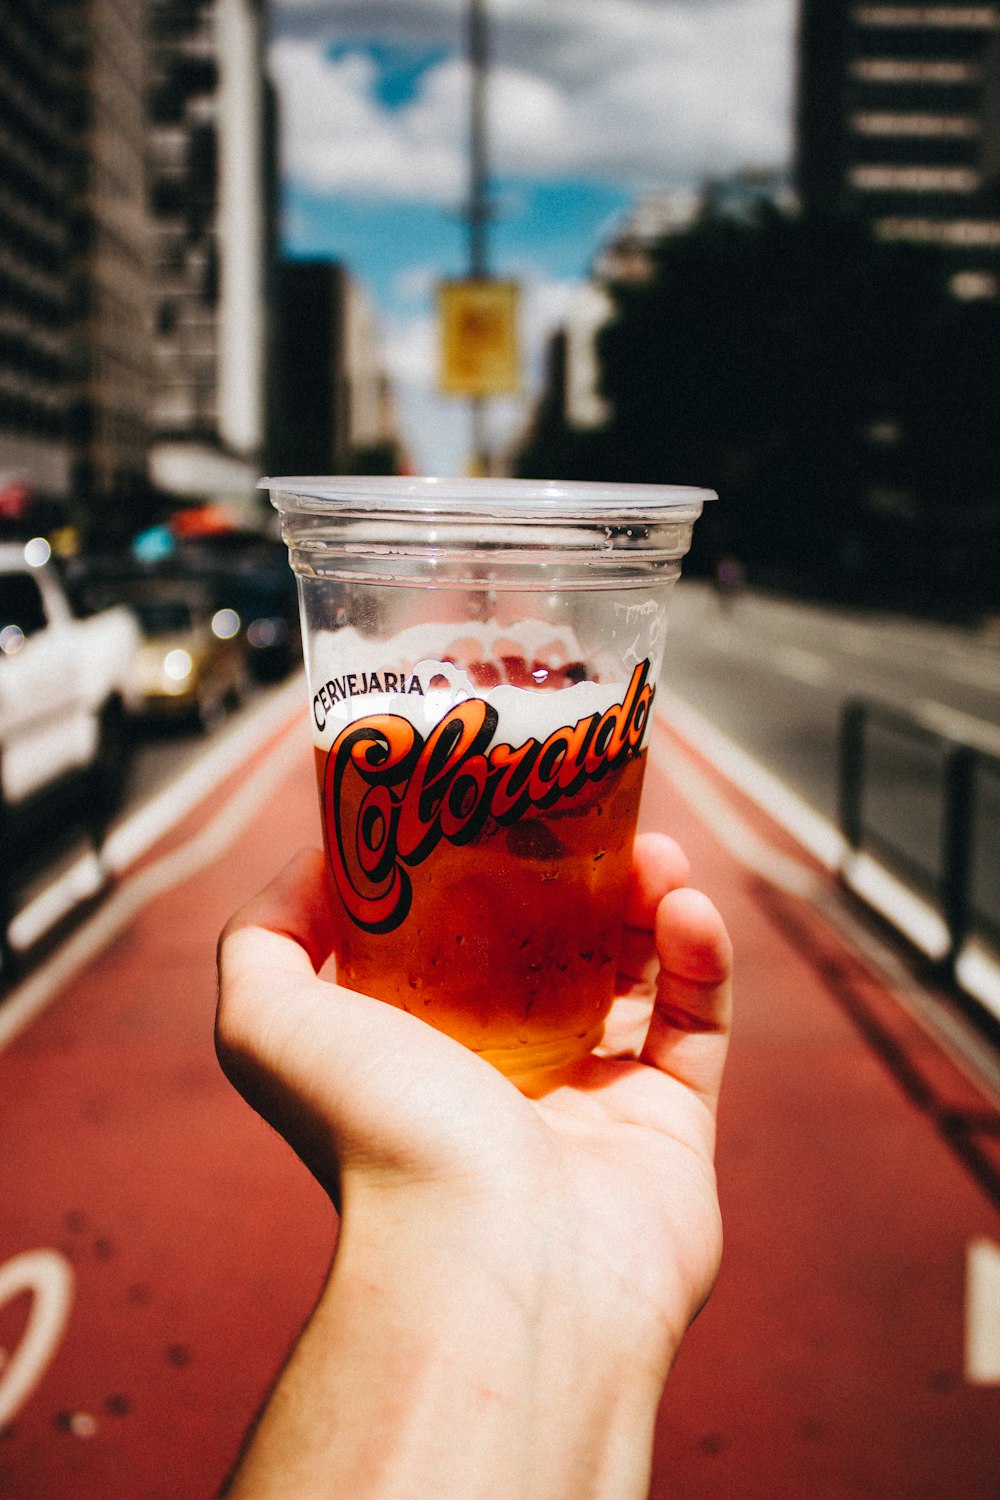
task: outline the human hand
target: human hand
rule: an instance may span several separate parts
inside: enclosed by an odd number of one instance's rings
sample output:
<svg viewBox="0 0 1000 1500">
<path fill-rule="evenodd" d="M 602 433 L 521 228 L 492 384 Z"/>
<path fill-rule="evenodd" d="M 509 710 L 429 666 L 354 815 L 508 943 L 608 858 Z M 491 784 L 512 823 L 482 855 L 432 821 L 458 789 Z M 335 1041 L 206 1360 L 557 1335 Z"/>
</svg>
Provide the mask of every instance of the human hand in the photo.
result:
<svg viewBox="0 0 1000 1500">
<path fill-rule="evenodd" d="M 279 1443 L 282 1475 L 321 1439 L 302 1415 L 320 1386 L 341 1392 L 341 1406 L 384 1423 L 384 1389 L 405 1385 L 412 1365 L 395 1352 L 406 1348 L 430 1369 L 435 1400 L 470 1402 L 462 1461 L 431 1427 L 394 1462 L 404 1492 L 424 1476 L 436 1495 L 639 1496 L 648 1471 L 652 1424 L 665 1377 L 682 1335 L 711 1289 L 722 1242 L 712 1163 L 716 1107 L 728 1033 L 730 948 L 721 920 L 706 898 L 683 887 L 688 864 L 672 840 L 648 834 L 637 841 L 618 1001 L 609 1020 L 603 1054 L 514 1085 L 476 1056 L 411 1015 L 317 978 L 333 944 L 323 856 L 304 854 L 229 923 L 221 941 L 217 1044 L 224 1069 L 249 1102 L 283 1134 L 342 1206 L 341 1238 L 330 1287 L 265 1419 L 254 1462 L 231 1494 L 265 1494 L 261 1461 Z M 364 1487 L 371 1477 L 359 1450 L 344 1493 L 381 1496 L 397 1490 Z M 371 1371 L 360 1392 L 344 1355 L 365 1340 Z M 477 1398 L 486 1374 L 498 1402 L 487 1419 Z M 311 1473 L 348 1460 L 323 1425 L 330 1461 Z M 491 1462 L 475 1462 L 485 1440 Z"/>
</svg>

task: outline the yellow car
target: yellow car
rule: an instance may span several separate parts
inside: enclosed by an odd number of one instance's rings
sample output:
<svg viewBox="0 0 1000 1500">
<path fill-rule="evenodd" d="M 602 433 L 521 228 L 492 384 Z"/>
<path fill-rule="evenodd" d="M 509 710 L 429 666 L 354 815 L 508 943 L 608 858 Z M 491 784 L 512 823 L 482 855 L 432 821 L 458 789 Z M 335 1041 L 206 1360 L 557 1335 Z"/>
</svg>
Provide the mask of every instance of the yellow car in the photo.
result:
<svg viewBox="0 0 1000 1500">
<path fill-rule="evenodd" d="M 192 720 L 207 732 L 221 720 L 227 709 L 238 706 L 250 685 L 247 649 L 239 616 L 233 609 L 214 609 L 210 597 L 197 586 L 180 581 L 148 580 L 123 587 L 118 594 L 136 615 L 143 638 L 133 663 L 133 687 L 139 716 L 151 720 Z"/>
</svg>

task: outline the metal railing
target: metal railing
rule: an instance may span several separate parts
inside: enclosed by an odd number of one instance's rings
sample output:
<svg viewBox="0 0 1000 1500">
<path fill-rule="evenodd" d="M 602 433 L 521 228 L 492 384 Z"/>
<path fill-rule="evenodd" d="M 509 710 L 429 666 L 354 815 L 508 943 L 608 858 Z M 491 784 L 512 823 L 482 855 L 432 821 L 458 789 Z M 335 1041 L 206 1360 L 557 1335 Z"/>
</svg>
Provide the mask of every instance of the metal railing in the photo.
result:
<svg viewBox="0 0 1000 1500">
<path fill-rule="evenodd" d="M 970 938 L 981 938 L 1000 948 L 1000 871 L 995 862 L 1000 843 L 1000 821 L 992 839 L 986 836 L 988 819 L 1000 816 L 1000 757 L 974 744 L 951 738 L 900 709 L 866 698 L 852 698 L 842 708 L 839 748 L 839 815 L 841 832 L 852 853 L 871 852 L 894 874 L 938 911 L 947 930 L 947 950 L 940 961 L 945 975 L 954 982 L 959 957 Z M 908 779 L 910 800 L 903 818 L 901 798 L 892 789 Z M 895 742 L 890 753 L 886 740 Z"/>
</svg>

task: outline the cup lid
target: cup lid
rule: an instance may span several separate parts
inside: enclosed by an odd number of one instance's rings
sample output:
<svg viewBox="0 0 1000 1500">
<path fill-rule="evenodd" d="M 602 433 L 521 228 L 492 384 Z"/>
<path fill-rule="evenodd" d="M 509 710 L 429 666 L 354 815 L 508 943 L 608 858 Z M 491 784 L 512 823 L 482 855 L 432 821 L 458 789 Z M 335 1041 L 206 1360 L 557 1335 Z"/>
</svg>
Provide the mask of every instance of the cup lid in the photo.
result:
<svg viewBox="0 0 1000 1500">
<path fill-rule="evenodd" d="M 326 514 L 357 509 L 370 513 L 442 514 L 497 518 L 531 517 L 570 520 L 596 520 L 612 515 L 670 520 L 674 511 L 699 512 L 704 502 L 718 498 L 715 491 L 694 486 L 500 478 L 444 478 L 417 476 L 334 476 L 264 477 L 257 487 L 268 490 L 277 509 L 303 513 Z"/>
</svg>

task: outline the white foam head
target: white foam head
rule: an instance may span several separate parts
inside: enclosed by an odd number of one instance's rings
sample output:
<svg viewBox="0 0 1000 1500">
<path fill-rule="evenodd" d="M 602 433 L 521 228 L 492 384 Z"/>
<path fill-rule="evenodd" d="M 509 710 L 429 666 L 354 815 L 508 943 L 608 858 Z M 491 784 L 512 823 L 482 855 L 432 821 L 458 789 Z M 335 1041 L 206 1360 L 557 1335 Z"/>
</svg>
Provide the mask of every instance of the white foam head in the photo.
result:
<svg viewBox="0 0 1000 1500">
<path fill-rule="evenodd" d="M 476 696 L 495 707 L 499 718 L 493 740 L 517 745 L 533 737 L 542 740 L 561 727 L 622 702 L 627 686 L 619 667 L 607 660 L 587 660 L 588 675 L 598 680 L 572 681 L 561 687 L 544 687 L 546 676 L 583 659 L 573 631 L 532 619 L 510 626 L 479 622 L 412 626 L 384 643 L 361 635 L 354 627 L 315 633 L 310 644 L 310 684 L 314 696 L 313 736 L 318 747 L 326 750 L 345 726 L 376 713 L 403 716 L 425 737 L 456 704 Z M 528 671 L 535 666 L 540 685 L 536 689 L 500 682 L 490 686 L 478 685 L 468 669 L 476 663 L 502 663 L 504 658 L 519 657 Z"/>
</svg>

